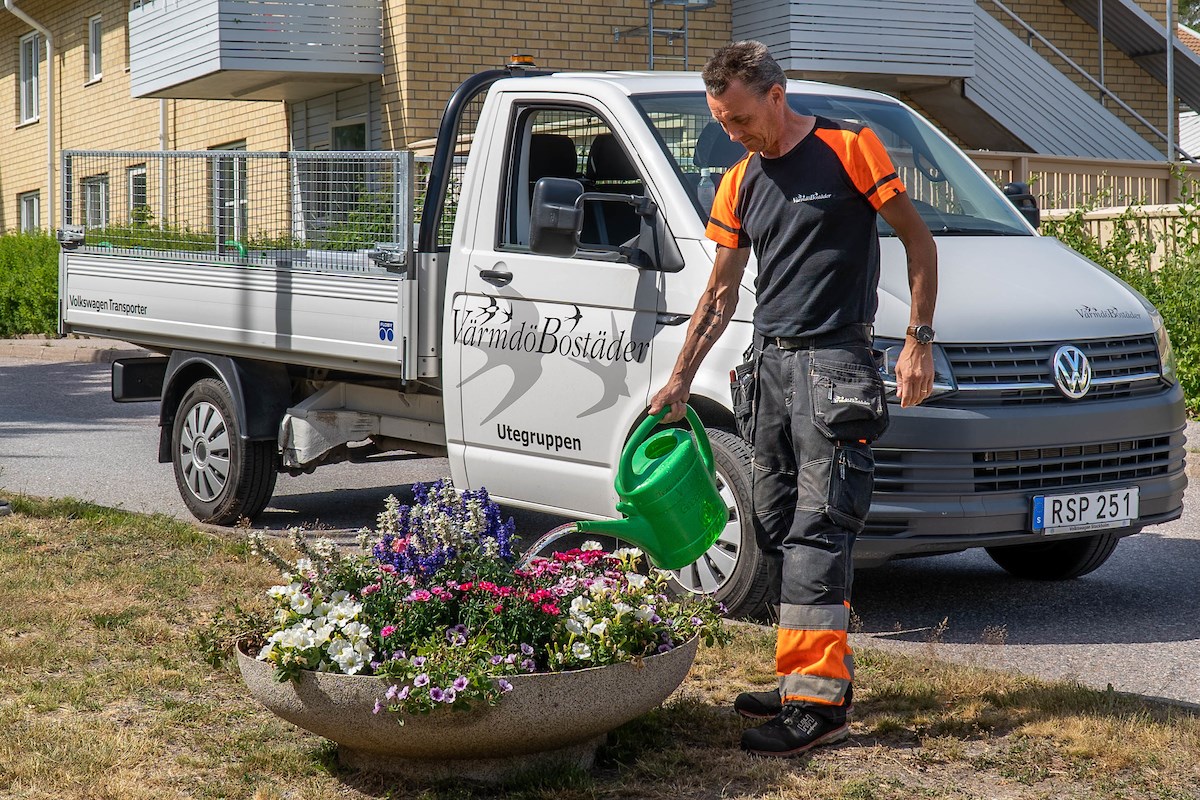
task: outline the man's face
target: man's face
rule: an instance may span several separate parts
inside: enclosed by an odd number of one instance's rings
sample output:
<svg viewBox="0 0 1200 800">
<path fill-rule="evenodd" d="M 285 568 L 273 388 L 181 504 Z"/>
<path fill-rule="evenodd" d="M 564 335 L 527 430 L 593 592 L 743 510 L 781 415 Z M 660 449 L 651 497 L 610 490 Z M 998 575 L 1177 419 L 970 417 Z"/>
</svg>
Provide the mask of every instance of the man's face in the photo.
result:
<svg viewBox="0 0 1200 800">
<path fill-rule="evenodd" d="M 781 86 L 775 84 L 764 96 L 757 95 L 742 82 L 735 79 L 729 83 L 725 91 L 719 96 L 706 95 L 711 114 L 733 141 L 741 144 L 752 152 L 765 152 L 772 154 L 783 132 L 784 115 L 783 110 L 787 99 Z"/>
</svg>

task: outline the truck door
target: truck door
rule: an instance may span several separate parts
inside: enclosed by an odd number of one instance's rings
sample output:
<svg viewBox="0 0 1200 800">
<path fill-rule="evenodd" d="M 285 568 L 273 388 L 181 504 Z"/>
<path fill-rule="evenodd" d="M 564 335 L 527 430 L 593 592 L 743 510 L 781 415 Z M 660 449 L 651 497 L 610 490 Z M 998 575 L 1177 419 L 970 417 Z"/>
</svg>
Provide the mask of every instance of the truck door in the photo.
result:
<svg viewBox="0 0 1200 800">
<path fill-rule="evenodd" d="M 532 102 L 512 99 L 499 113 L 511 121 L 503 161 L 484 168 L 496 170 L 496 182 L 485 182 L 474 236 L 468 246 L 469 264 L 464 292 L 452 298 L 453 347 L 457 349 L 457 380 L 461 397 L 466 473 L 471 487 L 484 486 L 495 496 L 577 513 L 614 515 L 612 471 L 626 432 L 648 403 L 652 343 L 659 306 L 661 273 L 638 270 L 609 253 L 586 249 L 589 243 L 622 243 L 637 235 L 638 221 L 630 205 L 588 203 L 578 256 L 568 259 L 533 254 L 529 247 L 529 213 L 534 183 L 547 176 L 581 179 L 585 189 L 643 195 L 648 189 L 627 145 L 601 112 L 584 102 Z"/>
</svg>

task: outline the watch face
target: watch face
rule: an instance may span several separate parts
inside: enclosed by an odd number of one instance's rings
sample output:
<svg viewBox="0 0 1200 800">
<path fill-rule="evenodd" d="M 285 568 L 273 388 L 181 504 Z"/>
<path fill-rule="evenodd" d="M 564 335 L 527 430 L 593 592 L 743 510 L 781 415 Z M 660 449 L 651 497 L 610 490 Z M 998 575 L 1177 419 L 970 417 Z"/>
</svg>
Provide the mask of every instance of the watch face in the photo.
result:
<svg viewBox="0 0 1200 800">
<path fill-rule="evenodd" d="M 913 332 L 914 337 L 920 344 L 927 344 L 933 341 L 935 334 L 933 328 L 927 325 L 919 325 L 921 326 L 916 326 Z"/>
</svg>

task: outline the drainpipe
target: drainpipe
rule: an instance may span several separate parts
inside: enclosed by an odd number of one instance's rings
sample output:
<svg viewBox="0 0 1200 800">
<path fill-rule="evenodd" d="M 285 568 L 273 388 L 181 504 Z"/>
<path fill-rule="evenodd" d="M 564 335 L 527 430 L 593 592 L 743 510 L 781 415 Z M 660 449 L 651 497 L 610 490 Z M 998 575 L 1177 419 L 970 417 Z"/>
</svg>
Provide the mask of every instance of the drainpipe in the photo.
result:
<svg viewBox="0 0 1200 800">
<path fill-rule="evenodd" d="M 1174 164 L 1177 160 L 1175 137 L 1176 121 L 1175 112 L 1174 51 L 1175 39 L 1174 4 L 1173 0 L 1167 0 L 1166 5 L 1166 77 L 1167 99 L 1167 162 Z"/>
<path fill-rule="evenodd" d="M 54 40 L 50 30 L 14 5 L 14 0 L 4 0 L 4 7 L 23 22 L 36 30 L 45 39 L 47 56 L 47 201 L 48 214 L 46 218 L 49 222 L 48 230 L 54 230 L 55 208 L 55 182 L 54 178 L 55 156 L 54 144 L 55 130 L 55 85 Z"/>
</svg>

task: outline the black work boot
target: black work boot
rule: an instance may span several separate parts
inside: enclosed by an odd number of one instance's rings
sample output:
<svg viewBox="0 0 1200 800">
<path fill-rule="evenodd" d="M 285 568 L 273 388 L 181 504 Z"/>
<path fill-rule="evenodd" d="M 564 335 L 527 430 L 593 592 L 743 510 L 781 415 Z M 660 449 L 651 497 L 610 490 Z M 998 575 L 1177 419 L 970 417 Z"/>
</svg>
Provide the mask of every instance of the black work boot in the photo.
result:
<svg viewBox="0 0 1200 800">
<path fill-rule="evenodd" d="M 787 703 L 777 716 L 762 725 L 744 731 L 741 738 L 741 748 L 755 755 L 778 757 L 788 757 L 800 755 L 816 747 L 827 745 L 845 740 L 849 735 L 849 722 L 843 707 L 807 705 Z"/>
<path fill-rule="evenodd" d="M 734 701 L 734 710 L 743 717 L 753 719 L 764 719 L 774 717 L 782 710 L 783 704 L 778 690 L 772 691 L 748 692 L 740 693 Z M 853 711 L 853 686 L 848 686 L 841 707 L 847 716 Z"/>
<path fill-rule="evenodd" d="M 736 712 L 743 717 L 753 719 L 767 719 L 775 716 L 781 711 L 783 706 L 778 689 L 774 690 L 740 693 L 736 698 L 733 705 Z"/>
</svg>

